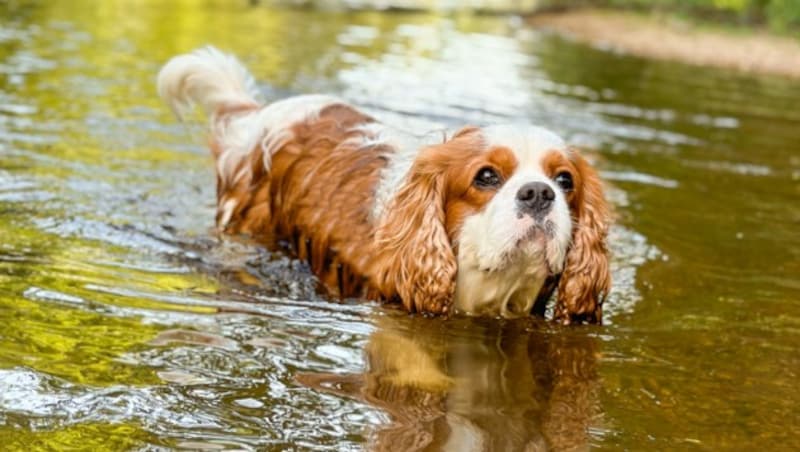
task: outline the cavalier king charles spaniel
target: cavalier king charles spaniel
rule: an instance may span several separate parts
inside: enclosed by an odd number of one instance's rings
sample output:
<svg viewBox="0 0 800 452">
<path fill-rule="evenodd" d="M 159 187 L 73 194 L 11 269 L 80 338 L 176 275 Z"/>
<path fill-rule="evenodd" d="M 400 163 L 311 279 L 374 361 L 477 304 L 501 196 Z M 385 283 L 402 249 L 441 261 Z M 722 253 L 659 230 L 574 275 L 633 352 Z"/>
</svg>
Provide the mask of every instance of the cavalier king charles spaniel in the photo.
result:
<svg viewBox="0 0 800 452">
<path fill-rule="evenodd" d="M 254 78 L 235 57 L 209 47 L 172 58 L 158 73 L 158 92 L 180 118 L 193 104 L 200 104 L 210 116 L 210 146 L 217 165 L 217 227 L 226 233 L 287 242 L 298 259 L 304 260 L 335 297 L 363 297 L 399 302 L 407 311 L 434 314 L 458 313 L 508 317 L 542 314 L 553 291 L 558 288 L 553 317 L 562 323 L 601 322 L 602 304 L 611 286 L 606 241 L 610 215 L 597 174 L 577 150 L 568 147 L 559 136 L 543 128 L 520 124 L 462 128 L 449 136 L 442 133 L 419 136 L 389 126 L 342 100 L 324 95 L 302 95 L 267 104 L 259 103 Z"/>
</svg>

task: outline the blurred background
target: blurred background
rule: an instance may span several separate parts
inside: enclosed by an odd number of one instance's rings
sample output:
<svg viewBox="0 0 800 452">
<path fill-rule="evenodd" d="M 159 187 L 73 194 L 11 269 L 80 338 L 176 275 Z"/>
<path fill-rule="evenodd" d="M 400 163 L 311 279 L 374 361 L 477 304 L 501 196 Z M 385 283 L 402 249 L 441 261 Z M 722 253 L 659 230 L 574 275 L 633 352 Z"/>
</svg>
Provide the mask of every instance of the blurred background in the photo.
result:
<svg viewBox="0 0 800 452">
<path fill-rule="evenodd" d="M 13 0 L 0 3 L 0 325 L 0 445 L 10 450 L 296 450 L 572 450 L 577 449 L 800 450 L 797 379 L 800 372 L 800 208 L 800 94 L 796 1 L 428 2 L 276 2 L 241 0 L 71 0 Z M 209 44 L 235 54 L 253 71 L 267 102 L 293 94 L 327 92 L 359 105 L 386 122 L 420 132 L 440 127 L 524 121 L 548 127 L 583 149 L 602 174 L 617 219 L 611 235 L 614 285 L 602 326 L 562 328 L 540 320 L 422 319 L 364 300 L 328 301 L 302 262 L 214 232 L 214 177 L 201 115 L 179 124 L 155 94 L 155 73 L 170 57 Z"/>
<path fill-rule="evenodd" d="M 700 19 L 725 23 L 761 26 L 767 26 L 775 30 L 787 30 L 800 25 L 800 3 L 796 0 L 468 0 L 464 1 L 452 0 L 340 0 L 289 0 L 274 2 L 269 2 L 262 0 L 249 0 L 254 5 L 269 3 L 289 6 L 334 9 L 372 9 L 385 10 L 390 9 L 452 11 L 464 10 L 481 13 L 500 13 L 529 14 L 549 10 L 565 10 L 591 7 L 616 10 L 628 10 L 689 15 Z"/>
</svg>

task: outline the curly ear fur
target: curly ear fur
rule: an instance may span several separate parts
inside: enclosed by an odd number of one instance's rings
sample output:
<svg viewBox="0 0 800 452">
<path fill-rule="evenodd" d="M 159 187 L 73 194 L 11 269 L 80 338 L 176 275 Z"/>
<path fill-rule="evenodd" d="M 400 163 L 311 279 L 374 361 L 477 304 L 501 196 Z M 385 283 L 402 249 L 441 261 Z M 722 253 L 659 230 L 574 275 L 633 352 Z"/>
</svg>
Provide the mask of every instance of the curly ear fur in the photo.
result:
<svg viewBox="0 0 800 452">
<path fill-rule="evenodd" d="M 454 253 L 445 228 L 445 175 L 431 160 L 421 157 L 412 167 L 406 180 L 388 207 L 376 230 L 375 243 L 378 251 L 377 274 L 377 284 L 383 294 L 390 298 L 398 295 L 407 310 L 436 314 L 447 314 L 453 298 L 457 265 Z M 431 148 L 427 153 L 432 153 L 435 148 Z"/>
<path fill-rule="evenodd" d="M 610 220 L 610 214 L 599 177 L 587 162 L 575 152 L 574 162 L 579 174 L 582 185 L 573 212 L 573 231 L 572 240 L 558 288 L 558 295 L 553 319 L 565 324 L 585 322 L 594 323 L 602 323 L 602 305 L 610 289 L 611 283 L 608 252 L 606 241 Z"/>
</svg>

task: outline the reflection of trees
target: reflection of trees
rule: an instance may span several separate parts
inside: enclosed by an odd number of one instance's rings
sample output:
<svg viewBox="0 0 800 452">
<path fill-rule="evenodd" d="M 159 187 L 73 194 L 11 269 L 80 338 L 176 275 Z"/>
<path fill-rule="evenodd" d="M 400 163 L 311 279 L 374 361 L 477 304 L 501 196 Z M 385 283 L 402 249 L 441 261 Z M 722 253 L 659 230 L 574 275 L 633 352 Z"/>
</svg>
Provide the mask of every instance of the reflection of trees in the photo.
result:
<svg viewBox="0 0 800 452">
<path fill-rule="evenodd" d="M 259 6 L 249 8 L 245 2 L 211 2 L 200 7 L 194 0 L 178 0 L 165 7 L 159 2 L 140 2 L 134 8 L 130 2 L 114 1 L 96 2 L 78 0 L 67 2 L 44 2 L 30 15 L 33 22 L 67 21 L 78 31 L 88 33 L 89 37 L 77 51 L 85 64 L 111 77 L 120 77 L 119 72 L 123 66 L 127 75 L 124 79 L 135 85 L 134 89 L 146 102 L 149 97 L 155 105 L 161 105 L 154 93 L 153 78 L 159 65 L 174 55 L 208 44 L 236 53 L 254 73 L 257 79 L 279 88 L 299 88 L 291 85 L 320 82 L 333 76 L 344 63 L 339 57 L 345 47 L 369 58 L 383 54 L 390 43 L 387 38 L 388 33 L 400 24 L 431 22 L 436 17 L 428 14 L 387 14 L 376 12 L 348 13 Z M 371 39 L 362 43 L 339 42 L 339 36 L 352 25 L 374 27 L 377 31 Z M 143 70 L 149 71 L 146 78 L 130 72 Z"/>
<path fill-rule="evenodd" d="M 77 383 L 101 386 L 117 384 L 148 384 L 158 382 L 152 368 L 121 360 L 123 355 L 139 348 L 159 332 L 161 326 L 141 321 L 142 313 L 152 312 L 155 317 L 167 310 L 211 313 L 213 309 L 161 302 L 150 294 L 172 294 L 190 290 L 212 292 L 216 288 L 201 275 L 146 270 L 147 258 L 128 248 L 114 245 L 102 238 L 88 239 L 79 236 L 96 234 L 95 223 L 72 218 L 60 207 L 47 207 L 47 201 L 11 202 L 0 200 L 0 324 L 4 325 L 0 339 L 0 368 L 24 366 Z"/>
<path fill-rule="evenodd" d="M 588 446 L 588 428 L 600 422 L 601 410 L 598 398 L 597 354 L 598 343 L 581 331 L 549 331 L 546 326 L 536 326 L 530 331 L 530 323 L 512 323 L 501 326 L 459 319 L 447 321 L 413 319 L 403 329 L 384 321 L 380 330 L 372 335 L 366 347 L 367 370 L 362 374 L 341 375 L 329 374 L 306 374 L 297 377 L 300 381 L 320 390 L 356 398 L 387 411 L 391 421 L 372 434 L 372 448 L 379 450 L 421 450 L 446 447 L 455 450 L 562 450 Z"/>
<path fill-rule="evenodd" d="M 581 43 L 573 42 L 557 37 L 547 37 L 532 42 L 528 51 L 538 57 L 538 68 L 542 70 L 548 79 L 565 87 L 586 87 L 598 94 L 605 89 L 615 90 L 615 96 L 632 96 L 640 98 L 652 99 L 654 105 L 663 105 L 658 102 L 665 99 L 668 103 L 673 99 L 674 92 L 665 97 L 660 91 L 669 90 L 670 86 L 664 87 L 653 84 L 642 85 L 642 81 L 659 74 L 653 72 L 653 65 L 664 64 L 645 59 L 615 54 L 594 48 Z M 568 97 L 574 93 L 563 88 L 556 94 Z M 615 97 L 614 100 L 627 103 L 631 99 Z M 578 89 L 576 94 L 582 98 L 583 93 Z M 646 91 L 649 96 L 640 96 Z"/>
<path fill-rule="evenodd" d="M 449 35 L 441 17 L 435 13 L 421 13 L 366 11 L 356 12 L 252 6 L 244 2 L 210 2 L 200 6 L 193 0 L 178 0 L 165 7 L 159 2 L 147 1 L 134 3 L 115 0 L 100 2 L 77 0 L 68 2 L 44 2 L 31 13 L 31 20 L 36 23 L 67 21 L 74 30 L 85 35 L 62 54 L 80 60 L 80 70 L 101 78 L 119 81 L 118 86 L 104 86 L 104 95 L 92 97 L 92 101 L 121 106 L 113 102 L 132 94 L 139 103 L 156 108 L 167 116 L 168 112 L 154 94 L 153 77 L 161 64 L 173 55 L 211 44 L 236 53 L 261 82 L 279 90 L 306 91 L 339 91 L 334 85 L 338 71 L 364 59 L 376 60 L 384 55 L 400 53 L 404 56 L 435 57 Z M 455 25 L 460 31 L 471 32 L 504 27 L 501 21 L 476 19 L 465 15 L 455 18 Z M 431 29 L 419 35 L 408 32 L 407 25 L 431 25 Z"/>
</svg>

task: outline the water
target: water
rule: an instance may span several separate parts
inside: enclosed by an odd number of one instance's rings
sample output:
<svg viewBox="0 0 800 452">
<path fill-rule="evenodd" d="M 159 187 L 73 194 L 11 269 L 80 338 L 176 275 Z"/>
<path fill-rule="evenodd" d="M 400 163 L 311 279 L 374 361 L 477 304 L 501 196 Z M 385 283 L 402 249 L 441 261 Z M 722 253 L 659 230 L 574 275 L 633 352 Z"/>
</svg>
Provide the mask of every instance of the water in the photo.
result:
<svg viewBox="0 0 800 452">
<path fill-rule="evenodd" d="M 71 2 L 22 1 L 0 6 L 0 325 L 0 444 L 9 449 L 356 449 L 465 448 L 467 444 L 495 450 L 590 447 L 601 449 L 798 449 L 800 344 L 800 153 L 800 91 L 797 83 L 636 59 L 597 50 L 530 29 L 516 18 L 415 13 L 322 11 L 254 6 L 239 2 L 174 3 L 75 0 Z M 366 106 L 382 118 L 418 127 L 524 119 L 547 126 L 587 149 L 608 183 L 617 218 L 612 240 L 615 285 L 603 327 L 560 328 L 543 322 L 416 318 L 373 303 L 324 301 L 305 267 L 282 256 L 213 233 L 214 173 L 202 136 L 202 121 L 179 125 L 154 94 L 154 74 L 170 56 L 208 43 L 233 51 L 254 71 L 268 100 L 291 93 L 330 92 Z"/>
</svg>

